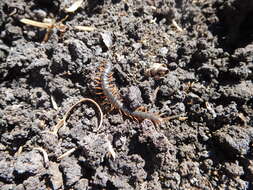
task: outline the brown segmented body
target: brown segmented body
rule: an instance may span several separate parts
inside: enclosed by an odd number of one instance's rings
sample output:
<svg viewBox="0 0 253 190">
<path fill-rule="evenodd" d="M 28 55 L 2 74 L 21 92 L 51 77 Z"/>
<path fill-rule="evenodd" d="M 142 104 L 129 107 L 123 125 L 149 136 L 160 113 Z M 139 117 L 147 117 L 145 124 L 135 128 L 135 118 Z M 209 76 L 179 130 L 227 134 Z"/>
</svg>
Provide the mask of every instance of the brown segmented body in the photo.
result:
<svg viewBox="0 0 253 190">
<path fill-rule="evenodd" d="M 102 73 L 101 82 L 103 92 L 106 97 L 112 105 L 120 110 L 126 114 L 138 119 L 138 120 L 142 120 L 147 119 L 151 120 L 154 124 L 158 124 L 162 122 L 163 120 L 162 118 L 152 113 L 137 111 L 132 111 L 125 107 L 124 104 L 113 95 L 110 85 L 110 80 L 109 80 L 112 70 L 112 64 L 109 62 L 105 64 L 104 72 Z"/>
</svg>

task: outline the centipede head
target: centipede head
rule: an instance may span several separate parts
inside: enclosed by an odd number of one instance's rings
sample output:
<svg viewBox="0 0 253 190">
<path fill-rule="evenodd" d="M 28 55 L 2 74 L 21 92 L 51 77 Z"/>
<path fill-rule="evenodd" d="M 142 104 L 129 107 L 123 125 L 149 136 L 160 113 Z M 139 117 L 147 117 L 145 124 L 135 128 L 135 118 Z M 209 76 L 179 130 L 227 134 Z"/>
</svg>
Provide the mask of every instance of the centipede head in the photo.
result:
<svg viewBox="0 0 253 190">
<path fill-rule="evenodd" d="M 138 107 L 135 111 L 140 111 L 147 112 L 147 108 L 143 106 Z"/>
</svg>

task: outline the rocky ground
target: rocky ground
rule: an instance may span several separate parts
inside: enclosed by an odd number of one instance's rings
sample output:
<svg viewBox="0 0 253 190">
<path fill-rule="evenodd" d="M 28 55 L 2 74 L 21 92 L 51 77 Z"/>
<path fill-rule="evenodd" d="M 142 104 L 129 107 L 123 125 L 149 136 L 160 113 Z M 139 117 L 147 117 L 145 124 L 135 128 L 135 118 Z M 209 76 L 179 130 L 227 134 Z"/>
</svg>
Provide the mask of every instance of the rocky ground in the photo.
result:
<svg viewBox="0 0 253 190">
<path fill-rule="evenodd" d="M 74 13 L 66 13 L 65 8 L 73 5 L 73 1 L 29 0 L 1 0 L 0 6 L 0 190 L 22 190 L 66 189 L 81 190 L 101 189 L 116 190 L 146 189 L 155 190 L 211 190 L 215 189 L 242 190 L 253 190 L 253 35 L 253 4 L 251 0 L 86 0 Z M 114 95 L 132 110 L 141 106 L 146 107 L 149 112 L 166 116 L 182 116 L 155 126 L 149 119 L 138 123 L 133 119 L 122 114 L 117 110 L 110 111 L 110 105 L 103 105 L 105 97 L 97 94 L 98 83 L 95 79 L 101 75 L 99 68 L 106 62 L 111 62 L 113 66 L 113 82 L 119 91 Z M 43 28 L 24 24 L 20 20 L 25 18 L 44 23 L 46 17 L 56 20 L 55 25 L 51 24 L 50 34 Z M 95 105 L 89 102 L 80 103 L 64 117 L 69 108 L 84 97 L 95 100 L 101 107 L 104 114 L 100 130 L 95 131 L 101 119 L 99 111 Z M 158 63 L 167 71 L 159 77 L 152 68 Z M 76 30 L 74 26 L 90 26 L 89 30 Z M 62 118 L 66 119 L 63 126 Z M 60 22 L 67 15 L 67 19 Z"/>
</svg>

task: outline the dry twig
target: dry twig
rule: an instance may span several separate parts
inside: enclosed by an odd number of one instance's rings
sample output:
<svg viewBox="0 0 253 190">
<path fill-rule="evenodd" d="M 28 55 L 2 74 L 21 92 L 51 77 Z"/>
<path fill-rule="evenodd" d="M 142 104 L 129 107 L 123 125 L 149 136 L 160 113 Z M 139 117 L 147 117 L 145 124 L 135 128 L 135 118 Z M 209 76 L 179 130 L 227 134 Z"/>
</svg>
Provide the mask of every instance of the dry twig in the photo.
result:
<svg viewBox="0 0 253 190">
<path fill-rule="evenodd" d="M 97 129 L 94 130 L 94 132 L 96 132 L 101 128 L 103 120 L 103 113 L 99 105 L 93 100 L 88 98 L 84 98 L 80 100 L 79 101 L 69 108 L 69 109 L 65 114 L 63 118 L 64 119 L 62 119 L 55 125 L 52 133 L 55 135 L 57 135 L 59 129 L 64 125 L 66 125 L 66 121 L 68 118 L 70 114 L 70 113 L 78 104 L 86 102 L 90 102 L 94 104 L 97 108 L 99 110 L 100 116 L 100 121 L 98 126 Z"/>
<path fill-rule="evenodd" d="M 76 149 L 77 148 L 73 148 L 63 154 L 56 159 L 59 160 L 60 160 L 65 157 L 73 153 Z"/>
<path fill-rule="evenodd" d="M 53 28 L 54 28 L 58 29 L 61 33 L 65 32 L 68 28 L 69 27 L 61 23 L 64 22 L 68 17 L 67 15 L 66 17 L 59 21 L 60 22 L 56 22 L 53 20 L 51 18 L 49 22 L 42 22 L 36 21 L 29 19 L 24 18 L 19 21 L 25 24 L 41 28 L 47 29 L 47 31 L 46 35 L 45 35 L 43 40 L 44 42 L 48 41 L 50 33 L 51 33 Z"/>
<path fill-rule="evenodd" d="M 40 151 L 43 155 L 45 166 L 45 168 L 48 168 L 49 164 L 48 154 L 47 153 L 43 148 L 39 147 L 35 147 L 34 149 Z"/>
</svg>

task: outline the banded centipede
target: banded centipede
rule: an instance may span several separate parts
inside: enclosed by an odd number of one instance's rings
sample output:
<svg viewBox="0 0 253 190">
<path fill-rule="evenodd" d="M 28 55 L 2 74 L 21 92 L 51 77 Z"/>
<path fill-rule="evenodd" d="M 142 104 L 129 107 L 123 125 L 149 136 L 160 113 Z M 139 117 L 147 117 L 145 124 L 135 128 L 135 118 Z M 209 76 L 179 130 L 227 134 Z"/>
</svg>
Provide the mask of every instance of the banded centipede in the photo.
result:
<svg viewBox="0 0 253 190">
<path fill-rule="evenodd" d="M 101 86 L 102 92 L 112 106 L 118 109 L 124 113 L 124 114 L 140 120 L 148 119 L 152 121 L 155 125 L 161 123 L 164 119 L 153 113 L 138 111 L 132 111 L 125 106 L 124 105 L 120 100 L 115 97 L 113 92 L 112 91 L 112 85 L 110 81 L 110 77 L 112 76 L 112 64 L 111 62 L 107 62 L 104 66 L 103 72 L 100 79 L 101 81 Z"/>
</svg>

